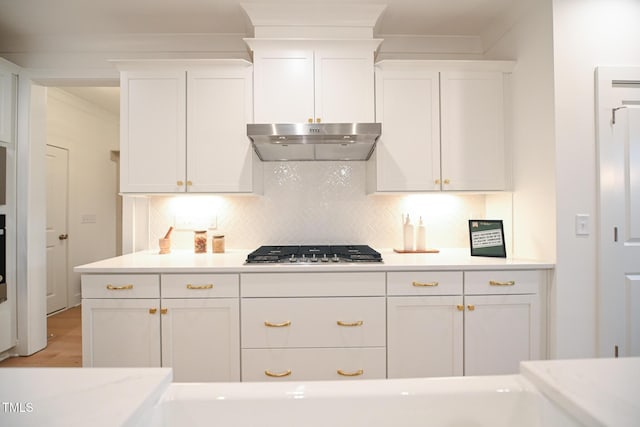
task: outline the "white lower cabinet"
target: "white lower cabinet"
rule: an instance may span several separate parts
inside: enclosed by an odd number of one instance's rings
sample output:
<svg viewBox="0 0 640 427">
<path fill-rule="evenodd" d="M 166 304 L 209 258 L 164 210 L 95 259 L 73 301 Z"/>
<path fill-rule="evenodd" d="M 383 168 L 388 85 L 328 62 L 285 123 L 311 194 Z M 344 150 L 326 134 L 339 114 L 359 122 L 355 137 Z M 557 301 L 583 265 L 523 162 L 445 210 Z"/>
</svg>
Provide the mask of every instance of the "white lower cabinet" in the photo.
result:
<svg viewBox="0 0 640 427">
<path fill-rule="evenodd" d="M 532 271 L 504 270 L 491 271 L 388 273 L 387 324 L 388 378 L 464 375 L 482 375 L 513 374 L 519 372 L 519 361 L 543 358 L 541 328 L 541 303 L 546 286 L 546 271 Z"/>
<path fill-rule="evenodd" d="M 242 288 L 242 381 L 358 379 L 386 377 L 386 340 L 385 273 L 313 273 L 299 274 L 241 274 Z M 327 289 L 332 289 L 333 296 L 327 296 Z M 300 292 L 304 292 L 305 298 L 299 298 Z"/>
<path fill-rule="evenodd" d="M 238 274 L 166 274 L 161 276 L 152 274 L 133 275 L 119 274 L 92 275 L 86 274 L 82 276 L 82 306 L 83 367 L 154 367 L 165 366 L 173 368 L 174 381 L 181 382 L 240 381 L 240 364 Z"/>
<path fill-rule="evenodd" d="M 461 307 L 463 296 L 452 296 L 389 297 L 387 302 L 388 330 L 387 352 L 388 378 L 455 376 L 463 375 L 463 312 L 456 307 Z"/>
</svg>

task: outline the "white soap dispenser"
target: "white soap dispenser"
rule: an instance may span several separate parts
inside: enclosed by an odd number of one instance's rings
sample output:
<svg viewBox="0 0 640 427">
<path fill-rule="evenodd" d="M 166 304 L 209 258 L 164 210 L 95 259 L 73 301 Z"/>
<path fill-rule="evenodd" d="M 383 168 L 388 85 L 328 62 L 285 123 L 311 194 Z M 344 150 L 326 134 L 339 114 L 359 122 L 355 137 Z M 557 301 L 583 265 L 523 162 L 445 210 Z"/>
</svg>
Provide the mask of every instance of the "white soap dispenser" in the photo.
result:
<svg viewBox="0 0 640 427">
<path fill-rule="evenodd" d="M 409 214 L 406 214 L 405 221 L 403 229 L 404 245 L 404 251 L 409 252 L 414 251 L 414 227 L 410 219 Z"/>
<path fill-rule="evenodd" d="M 422 217 L 420 217 L 418 226 L 417 227 L 416 246 L 416 250 L 419 251 L 425 251 L 426 249 L 426 228 L 423 222 L 423 221 Z"/>
</svg>

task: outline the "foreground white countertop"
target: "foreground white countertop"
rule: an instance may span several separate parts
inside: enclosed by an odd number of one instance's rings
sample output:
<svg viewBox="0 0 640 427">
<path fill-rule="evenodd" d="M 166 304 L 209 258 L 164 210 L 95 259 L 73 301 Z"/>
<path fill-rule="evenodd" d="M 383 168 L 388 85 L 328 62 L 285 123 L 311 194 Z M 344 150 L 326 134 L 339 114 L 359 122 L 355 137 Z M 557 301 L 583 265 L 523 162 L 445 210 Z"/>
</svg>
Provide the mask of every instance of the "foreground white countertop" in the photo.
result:
<svg viewBox="0 0 640 427">
<path fill-rule="evenodd" d="M 171 384 L 171 370 L 163 368 L 1 368 L 0 373 L 0 426 L 34 426 L 39 425 L 72 427 L 79 426 L 148 426 L 160 402 L 177 388 L 183 394 L 185 388 L 196 394 L 205 384 Z M 640 425 L 640 358 L 562 360 L 522 362 L 521 376 L 552 402 L 576 420 L 572 425 L 630 427 Z M 231 387 L 236 393 L 258 394 L 278 387 L 283 388 L 283 384 L 257 383 L 210 383 L 205 387 L 223 390 Z M 335 395 L 345 394 L 345 383 L 326 381 L 321 385 L 328 392 L 335 390 Z M 468 391 L 484 377 L 460 377 L 454 381 Z M 439 387 L 443 379 L 415 379 L 416 384 L 426 383 Z M 373 380 L 382 387 L 392 387 L 401 380 Z M 492 384 L 500 384 L 501 376 L 485 377 Z M 7 409 L 9 403 L 14 404 L 14 410 Z M 297 387 L 304 387 L 302 383 L 293 383 Z M 283 418 L 282 425 L 287 425 Z"/>
<path fill-rule="evenodd" d="M 117 426 L 130 427 L 144 425 L 144 421 L 150 417 L 149 410 L 157 403 L 172 382 L 172 372 L 169 368 L 0 368 L 0 426 L 59 426 L 63 427 L 84 426 Z"/>
<path fill-rule="evenodd" d="M 388 250 L 380 250 L 383 258 L 383 263 L 363 263 L 293 264 L 245 264 L 246 257 L 253 250 L 231 250 L 221 254 L 206 253 L 196 254 L 189 250 L 175 251 L 169 254 L 160 255 L 156 250 L 138 252 L 75 267 L 74 271 L 82 273 L 108 273 L 113 272 L 126 273 L 224 273 L 267 272 L 336 272 L 359 271 L 396 271 L 461 270 L 522 269 L 552 269 L 554 264 L 544 261 L 507 258 L 471 257 L 468 249 L 442 249 L 440 253 L 416 254 L 401 254 Z"/>
</svg>

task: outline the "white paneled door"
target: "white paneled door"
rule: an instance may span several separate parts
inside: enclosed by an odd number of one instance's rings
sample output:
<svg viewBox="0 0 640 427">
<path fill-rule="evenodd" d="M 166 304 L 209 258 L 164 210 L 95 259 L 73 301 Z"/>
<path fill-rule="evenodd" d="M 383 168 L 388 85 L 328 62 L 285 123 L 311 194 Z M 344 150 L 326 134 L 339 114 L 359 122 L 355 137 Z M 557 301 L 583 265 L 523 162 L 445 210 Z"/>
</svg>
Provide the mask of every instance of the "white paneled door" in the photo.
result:
<svg viewBox="0 0 640 427">
<path fill-rule="evenodd" d="M 68 150 L 53 146 L 47 145 L 46 153 L 47 179 L 47 222 L 46 233 L 47 269 L 47 313 L 51 313 L 67 307 L 67 207 L 68 181 Z"/>
<path fill-rule="evenodd" d="M 640 139 L 640 67 L 614 68 L 598 68 L 598 108 L 599 203 L 600 213 L 599 236 L 598 327 L 598 350 L 600 356 L 640 356 Z"/>
</svg>

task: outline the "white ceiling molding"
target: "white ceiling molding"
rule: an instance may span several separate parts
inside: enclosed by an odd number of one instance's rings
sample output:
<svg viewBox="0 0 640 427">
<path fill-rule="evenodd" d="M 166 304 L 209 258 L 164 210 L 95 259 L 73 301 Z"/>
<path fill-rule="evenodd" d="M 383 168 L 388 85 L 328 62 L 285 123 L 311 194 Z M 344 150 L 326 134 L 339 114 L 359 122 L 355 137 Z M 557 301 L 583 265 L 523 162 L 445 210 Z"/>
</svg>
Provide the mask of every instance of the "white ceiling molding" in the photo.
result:
<svg viewBox="0 0 640 427">
<path fill-rule="evenodd" d="M 245 10 L 254 29 L 254 38 L 294 38 L 298 37 L 309 38 L 373 38 L 373 31 L 387 5 L 382 4 L 323 3 L 284 3 L 280 4 L 250 3 L 241 3 L 241 7 Z"/>
</svg>

